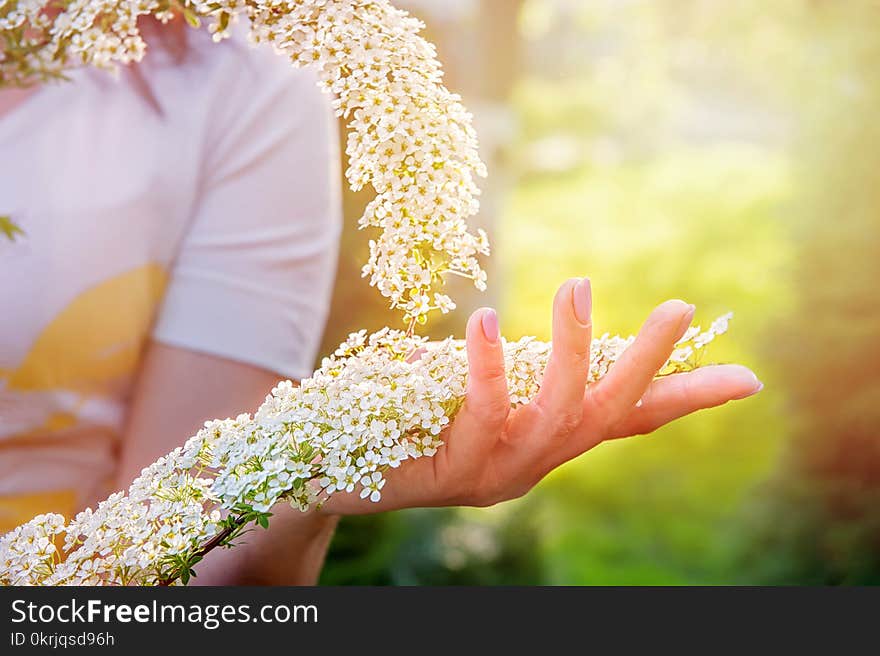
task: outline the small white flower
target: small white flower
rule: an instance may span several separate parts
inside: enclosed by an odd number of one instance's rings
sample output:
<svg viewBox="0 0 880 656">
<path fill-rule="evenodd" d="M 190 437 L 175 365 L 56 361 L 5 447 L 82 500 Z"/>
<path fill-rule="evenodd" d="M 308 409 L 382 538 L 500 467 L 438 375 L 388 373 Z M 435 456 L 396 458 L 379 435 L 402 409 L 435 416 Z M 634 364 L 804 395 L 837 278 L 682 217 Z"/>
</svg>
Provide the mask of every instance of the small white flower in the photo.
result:
<svg viewBox="0 0 880 656">
<path fill-rule="evenodd" d="M 732 311 L 716 319 L 711 325 L 710 329 L 716 336 L 725 334 L 729 328 L 729 323 L 733 316 Z"/>
<path fill-rule="evenodd" d="M 365 498 L 369 496 L 370 501 L 375 503 L 381 500 L 381 490 L 384 486 L 386 481 L 379 472 L 373 472 L 369 477 L 365 476 L 361 481 L 363 488 L 360 494 L 360 498 Z"/>
</svg>

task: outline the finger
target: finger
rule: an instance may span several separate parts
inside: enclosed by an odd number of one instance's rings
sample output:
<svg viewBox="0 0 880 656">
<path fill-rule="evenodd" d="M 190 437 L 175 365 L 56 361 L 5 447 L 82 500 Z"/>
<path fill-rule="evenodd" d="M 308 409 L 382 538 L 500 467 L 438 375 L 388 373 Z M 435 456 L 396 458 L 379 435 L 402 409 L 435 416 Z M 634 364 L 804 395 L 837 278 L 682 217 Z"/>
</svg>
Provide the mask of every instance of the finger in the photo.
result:
<svg viewBox="0 0 880 656">
<path fill-rule="evenodd" d="M 467 355 L 469 368 L 465 402 L 455 421 L 455 434 L 467 436 L 465 447 L 471 456 L 477 456 L 481 446 L 489 447 L 504 425 L 510 410 L 510 406 L 497 313 L 493 309 L 483 308 L 475 312 L 468 321 L 466 332 Z M 448 449 L 457 451 L 462 445 L 449 440 Z M 478 441 L 482 438 L 487 438 L 482 446 Z"/>
<path fill-rule="evenodd" d="M 414 351 L 407 357 L 406 361 L 409 363 L 414 363 L 420 360 L 427 351 L 427 347 L 420 347 Z"/>
<path fill-rule="evenodd" d="M 602 414 L 602 421 L 607 425 L 613 425 L 627 415 L 644 394 L 648 386 L 672 353 L 676 341 L 680 339 L 692 320 L 695 308 L 679 300 L 672 300 L 659 305 L 649 316 L 635 340 L 624 352 L 605 377 L 589 388 L 588 401 L 592 402 L 594 411 Z"/>
<path fill-rule="evenodd" d="M 567 418 L 580 421 L 583 411 L 583 401 L 590 363 L 592 296 L 590 279 L 570 279 L 561 286 L 556 295 L 553 306 L 553 330 L 551 354 L 536 403 L 550 415 L 563 421 Z"/>
<path fill-rule="evenodd" d="M 686 373 L 676 374 L 655 380 L 649 387 L 642 401 L 614 431 L 610 439 L 649 433 L 679 418 L 700 410 L 721 405 L 729 401 L 743 399 L 758 393 L 764 386 L 750 369 L 739 365 L 719 365 L 705 367 Z"/>
</svg>

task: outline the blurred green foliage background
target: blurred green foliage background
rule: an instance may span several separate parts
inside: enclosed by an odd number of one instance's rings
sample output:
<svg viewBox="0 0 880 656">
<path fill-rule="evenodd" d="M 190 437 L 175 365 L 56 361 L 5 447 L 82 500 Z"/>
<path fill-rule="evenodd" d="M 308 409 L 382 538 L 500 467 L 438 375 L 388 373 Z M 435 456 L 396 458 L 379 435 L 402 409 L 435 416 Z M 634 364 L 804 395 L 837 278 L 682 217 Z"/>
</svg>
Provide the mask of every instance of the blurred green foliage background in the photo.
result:
<svg viewBox="0 0 880 656">
<path fill-rule="evenodd" d="M 449 81 L 476 113 L 491 171 L 483 221 L 495 239 L 488 299 L 460 289 L 460 311 L 433 329 L 438 336 L 459 333 L 468 311 L 480 304 L 498 304 L 505 335 L 549 337 L 549 307 L 557 285 L 569 276 L 591 276 L 598 332 L 634 332 L 653 305 L 673 296 L 698 304 L 697 323 L 733 309 L 732 333 L 713 345 L 712 360 L 747 363 L 767 385 L 759 397 L 690 417 L 647 437 L 606 444 L 553 473 L 525 498 L 489 509 L 421 510 L 344 520 L 337 534 L 321 582 L 338 584 L 767 584 L 880 582 L 880 300 L 876 288 L 880 271 L 880 4 L 866 0 L 667 0 L 656 2 L 628 0 L 459 0 L 431 13 L 412 1 L 414 13 L 424 16 L 449 70 Z M 368 237 L 352 229 L 365 198 L 347 197 L 348 225 L 327 348 L 350 330 L 394 321 L 358 275 Z"/>
</svg>

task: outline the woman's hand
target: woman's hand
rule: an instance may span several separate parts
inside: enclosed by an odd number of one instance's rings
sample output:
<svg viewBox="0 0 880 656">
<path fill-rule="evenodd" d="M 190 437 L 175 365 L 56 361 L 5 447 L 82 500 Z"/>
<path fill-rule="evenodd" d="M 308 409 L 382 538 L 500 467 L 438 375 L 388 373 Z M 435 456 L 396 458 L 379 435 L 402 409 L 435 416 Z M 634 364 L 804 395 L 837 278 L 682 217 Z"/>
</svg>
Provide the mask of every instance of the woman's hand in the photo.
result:
<svg viewBox="0 0 880 656">
<path fill-rule="evenodd" d="M 684 415 L 758 393 L 763 386 L 749 369 L 736 365 L 711 366 L 654 380 L 693 318 L 694 307 L 678 300 L 664 302 L 651 313 L 634 342 L 602 380 L 587 385 L 590 355 L 592 294 L 589 279 L 567 281 L 556 294 L 553 310 L 553 348 L 540 392 L 531 404 L 512 410 L 509 403 L 497 314 L 491 309 L 480 309 L 471 316 L 466 330 L 469 377 L 465 404 L 444 435 L 445 444 L 433 457 L 404 462 L 398 469 L 389 470 L 381 501 L 373 504 L 353 494 L 335 493 L 321 511 L 333 514 L 358 514 L 409 507 L 464 505 L 487 506 L 524 495 L 549 472 L 606 440 L 648 433 Z"/>
</svg>

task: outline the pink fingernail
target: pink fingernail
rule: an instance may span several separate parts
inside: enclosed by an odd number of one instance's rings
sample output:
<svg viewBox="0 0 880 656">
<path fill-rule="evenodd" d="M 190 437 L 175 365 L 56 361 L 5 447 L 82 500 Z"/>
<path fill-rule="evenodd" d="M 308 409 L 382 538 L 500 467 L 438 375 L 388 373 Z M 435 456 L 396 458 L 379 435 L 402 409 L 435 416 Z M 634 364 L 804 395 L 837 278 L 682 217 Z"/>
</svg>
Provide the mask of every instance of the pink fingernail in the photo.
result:
<svg viewBox="0 0 880 656">
<path fill-rule="evenodd" d="M 489 309 L 483 313 L 481 321 L 484 334 L 488 341 L 493 344 L 497 342 L 500 336 L 498 315 L 495 310 Z"/>
<path fill-rule="evenodd" d="M 582 325 L 589 325 L 591 321 L 592 298 L 591 289 L 591 282 L 589 278 L 584 278 L 577 283 L 573 289 L 573 302 L 574 312 L 577 319 Z"/>
<path fill-rule="evenodd" d="M 688 310 L 682 318 L 678 331 L 680 335 L 684 333 L 690 325 L 693 320 L 696 309 L 696 305 L 690 304 Z"/>
<path fill-rule="evenodd" d="M 756 395 L 764 389 L 764 384 L 759 381 L 756 387 L 751 391 L 736 397 L 732 400 L 741 400 Z"/>
</svg>

